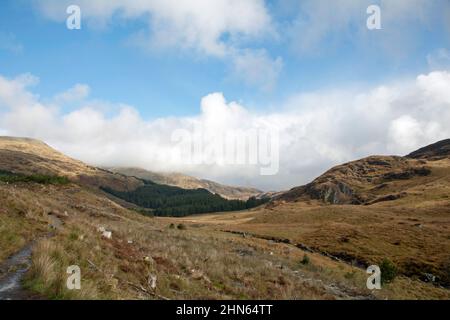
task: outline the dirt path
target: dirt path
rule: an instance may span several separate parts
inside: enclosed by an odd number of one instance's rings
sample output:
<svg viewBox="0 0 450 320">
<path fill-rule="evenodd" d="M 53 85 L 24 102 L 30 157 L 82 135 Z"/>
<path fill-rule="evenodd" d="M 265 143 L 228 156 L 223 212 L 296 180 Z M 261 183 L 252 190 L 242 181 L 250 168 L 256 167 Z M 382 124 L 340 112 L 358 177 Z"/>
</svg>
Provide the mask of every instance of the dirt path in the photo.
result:
<svg viewBox="0 0 450 320">
<path fill-rule="evenodd" d="M 22 286 L 22 281 L 25 275 L 31 266 L 32 252 L 33 247 L 37 240 L 35 240 L 7 259 L 7 260 L 0 264 L 0 300 L 36 300 L 42 298 L 25 290 Z M 52 229 L 57 230 L 61 229 L 63 225 L 61 219 L 53 215 L 49 215 L 49 224 Z M 49 238 L 55 235 L 53 232 L 48 234 L 44 238 Z"/>
<path fill-rule="evenodd" d="M 31 265 L 31 256 L 33 244 L 29 244 L 20 251 L 9 258 L 5 262 L 0 265 L 0 300 L 14 300 L 33 299 L 34 297 L 29 293 L 23 289 L 21 283 L 25 274 L 29 269 Z"/>
</svg>

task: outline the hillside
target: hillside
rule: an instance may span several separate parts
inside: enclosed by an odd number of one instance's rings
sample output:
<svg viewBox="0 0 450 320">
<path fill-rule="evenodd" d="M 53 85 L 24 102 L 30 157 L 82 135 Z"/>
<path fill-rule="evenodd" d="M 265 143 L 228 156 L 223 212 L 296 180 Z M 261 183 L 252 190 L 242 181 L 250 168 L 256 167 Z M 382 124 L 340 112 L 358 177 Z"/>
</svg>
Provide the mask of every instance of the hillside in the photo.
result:
<svg viewBox="0 0 450 320">
<path fill-rule="evenodd" d="M 327 179 L 345 182 L 353 191 L 341 202 L 352 202 L 351 197 L 365 200 L 358 205 L 328 203 L 305 192 L 286 199 L 279 199 L 268 205 L 245 211 L 196 215 L 181 218 L 167 217 L 149 217 L 128 209 L 118 200 L 100 191 L 98 182 L 126 186 L 135 181 L 143 184 L 132 190 L 114 191 L 135 198 L 142 192 L 161 192 L 157 184 L 90 167 L 57 152 L 41 142 L 26 139 L 2 138 L 0 152 L 0 211 L 0 298 L 41 299 L 450 299 L 450 290 L 445 288 L 450 281 L 450 167 L 448 158 L 428 160 L 397 157 L 371 157 L 338 167 L 327 172 Z M 367 276 L 365 267 L 370 264 L 380 264 L 388 258 L 398 271 L 397 277 L 383 285 L 381 290 L 370 291 L 366 287 Z M 82 290 L 67 290 L 67 266 L 75 264 L 82 269 Z M 373 202 L 371 197 L 394 192 L 405 192 L 402 198 Z M 190 191 L 165 185 L 169 192 L 164 201 L 172 202 L 171 195 Z M 378 191 L 371 190 L 381 184 L 387 184 Z M 151 279 L 156 279 L 156 288 L 150 287 Z M 360 167 L 369 172 L 371 180 L 367 178 Z"/>
<path fill-rule="evenodd" d="M 0 137 L 0 171 L 4 181 L 47 181 L 68 179 L 70 181 L 98 190 L 104 191 L 106 195 L 120 204 L 132 207 L 135 205 L 142 209 L 153 209 L 151 210 L 141 210 L 147 214 L 182 216 L 189 214 L 223 211 L 240 210 L 251 208 L 266 201 L 258 200 L 250 199 L 246 201 L 225 199 L 212 193 L 205 189 L 184 189 L 179 187 L 162 185 L 154 182 L 131 176 L 89 166 L 77 160 L 72 159 L 53 149 L 41 141 L 23 138 Z"/>
<path fill-rule="evenodd" d="M 352 264 L 367 266 L 388 259 L 396 265 L 398 272 L 409 277 L 433 282 L 450 287 L 450 158 L 448 151 L 450 140 L 445 140 L 416 151 L 405 157 L 395 156 L 373 156 L 334 167 L 310 183 L 290 190 L 279 195 L 264 208 L 259 209 L 246 216 L 245 222 L 228 226 L 229 230 L 244 232 L 260 237 L 273 237 L 325 255 L 329 255 Z M 230 216 L 215 216 L 197 220 L 203 223 L 224 223 Z"/>
<path fill-rule="evenodd" d="M 251 197 L 263 193 L 260 190 L 253 188 L 240 187 L 223 185 L 210 180 L 200 179 L 179 173 L 159 173 L 137 168 L 115 167 L 107 168 L 110 171 L 123 174 L 128 176 L 132 176 L 143 179 L 152 181 L 159 184 L 174 186 L 186 189 L 206 189 L 212 193 L 217 194 L 227 199 L 246 200 Z"/>
<path fill-rule="evenodd" d="M 5 137 L 0 137 L 0 170 L 27 175 L 34 174 L 64 176 L 75 182 L 94 187 L 106 186 L 117 190 L 126 191 L 131 191 L 143 185 L 142 181 L 133 177 L 128 177 L 123 175 L 117 174 L 91 166 L 86 165 L 80 161 L 71 158 L 57 151 L 41 141 L 27 138 Z"/>
<path fill-rule="evenodd" d="M 416 151 L 405 157 L 395 156 L 373 156 L 336 166 L 306 185 L 294 188 L 277 196 L 275 200 L 282 201 L 318 200 L 330 204 L 362 204 L 367 205 L 379 202 L 396 200 L 414 193 L 414 188 L 421 186 L 430 181 L 429 176 L 433 177 L 435 173 L 443 173 L 442 179 L 433 180 L 433 184 L 444 182 L 446 185 L 447 169 L 450 164 L 450 140 L 444 140 Z"/>
<path fill-rule="evenodd" d="M 413 152 L 406 156 L 407 158 L 423 159 L 436 160 L 450 157 L 450 139 L 446 139 L 424 147 L 417 150 Z"/>
</svg>

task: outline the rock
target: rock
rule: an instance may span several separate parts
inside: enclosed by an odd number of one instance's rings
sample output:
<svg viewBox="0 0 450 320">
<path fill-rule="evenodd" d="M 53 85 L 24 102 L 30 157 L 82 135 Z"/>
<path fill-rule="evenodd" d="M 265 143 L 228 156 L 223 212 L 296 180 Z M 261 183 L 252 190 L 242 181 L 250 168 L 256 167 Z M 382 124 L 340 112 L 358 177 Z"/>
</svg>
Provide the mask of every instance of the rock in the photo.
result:
<svg viewBox="0 0 450 320">
<path fill-rule="evenodd" d="M 208 283 L 211 283 L 210 279 L 205 275 L 204 274 L 203 272 L 198 270 L 192 269 L 191 271 L 191 275 L 194 280 L 203 280 Z"/>
<path fill-rule="evenodd" d="M 198 280 L 202 279 L 203 275 L 204 274 L 200 271 L 193 269 L 191 271 L 191 275 L 194 280 Z"/>
<path fill-rule="evenodd" d="M 148 280 L 148 286 L 153 290 L 155 290 L 156 289 L 157 277 L 158 276 L 154 275 L 150 274 Z"/>
<path fill-rule="evenodd" d="M 425 282 L 435 282 L 436 280 L 436 276 L 432 275 L 434 274 L 428 273 L 424 273 L 424 278 Z"/>
<path fill-rule="evenodd" d="M 237 249 L 236 252 L 241 256 L 251 256 L 253 255 L 253 251 L 245 249 Z"/>
<path fill-rule="evenodd" d="M 110 231 L 105 231 L 102 233 L 102 237 L 107 239 L 111 239 L 112 237 L 112 232 Z"/>
<path fill-rule="evenodd" d="M 145 256 L 143 260 L 148 264 L 153 264 L 154 262 L 153 258 L 149 256 Z"/>
<path fill-rule="evenodd" d="M 273 263 L 270 261 L 266 260 L 264 263 L 264 266 L 267 268 L 272 268 L 273 267 Z"/>
</svg>

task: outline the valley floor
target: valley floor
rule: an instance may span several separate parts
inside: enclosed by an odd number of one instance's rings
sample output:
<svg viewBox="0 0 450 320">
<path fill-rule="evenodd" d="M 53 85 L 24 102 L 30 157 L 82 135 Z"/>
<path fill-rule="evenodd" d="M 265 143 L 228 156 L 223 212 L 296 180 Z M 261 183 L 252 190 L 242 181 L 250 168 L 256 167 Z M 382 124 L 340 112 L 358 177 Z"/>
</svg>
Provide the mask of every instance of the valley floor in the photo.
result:
<svg viewBox="0 0 450 320">
<path fill-rule="evenodd" d="M 319 228 L 300 212 L 316 209 L 317 224 L 338 213 L 333 211 L 326 213 L 319 208 L 314 209 L 286 207 L 278 213 L 281 218 L 278 223 L 271 221 L 272 210 L 258 209 L 244 212 L 208 215 L 182 218 L 149 218 L 124 208 L 106 198 L 98 191 L 85 189 L 73 184 L 61 186 L 18 183 L 13 186 L 0 183 L 0 261 L 4 261 L 10 256 L 36 239 L 31 258 L 31 266 L 21 283 L 29 292 L 50 299 L 386 299 L 450 299 L 450 291 L 416 279 L 400 276 L 380 290 L 370 291 L 366 288 L 367 275 L 364 269 L 293 245 L 298 240 L 313 247 L 334 252 L 332 240 L 325 243 L 324 232 L 330 237 L 342 237 L 339 226 L 350 225 L 350 240 L 346 244 L 363 248 L 363 232 L 368 231 L 362 226 L 359 234 L 353 232 L 360 222 L 351 214 L 338 219 L 333 227 L 337 234 L 330 234 L 326 223 Z M 422 241 L 433 241 L 424 247 L 437 252 L 447 244 L 435 229 L 432 221 L 443 221 L 444 217 L 436 216 L 433 220 L 421 221 L 423 227 L 431 230 L 430 237 L 424 237 Z M 80 266 L 82 279 L 81 290 L 67 290 L 67 267 L 72 265 Z M 113 233 L 111 239 L 103 238 L 99 226 Z M 398 216 L 386 225 L 409 220 Z M 1 270 L 0 279 L 15 270 Z M 277 238 L 291 239 L 289 243 L 277 242 Z M 372 218 L 385 221 L 386 215 Z M 323 228 L 323 234 L 311 232 Z M 51 232 L 54 236 L 41 238 Z M 410 252 L 405 244 L 405 254 Z"/>
</svg>

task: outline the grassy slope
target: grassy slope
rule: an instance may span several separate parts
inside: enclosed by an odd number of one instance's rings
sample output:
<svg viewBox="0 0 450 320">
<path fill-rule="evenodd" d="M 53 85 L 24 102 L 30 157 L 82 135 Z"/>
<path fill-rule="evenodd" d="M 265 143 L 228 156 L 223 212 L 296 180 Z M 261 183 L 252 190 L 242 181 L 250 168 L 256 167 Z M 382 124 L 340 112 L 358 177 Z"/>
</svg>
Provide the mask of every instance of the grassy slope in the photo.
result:
<svg viewBox="0 0 450 320">
<path fill-rule="evenodd" d="M 357 260 L 366 264 L 379 263 L 385 258 L 392 259 L 404 275 L 423 277 L 423 273 L 431 273 L 445 279 L 450 273 L 450 160 L 433 161 L 427 164 L 432 170 L 431 175 L 407 180 L 394 181 L 387 186 L 385 192 L 393 192 L 398 189 L 406 192 L 406 196 L 398 200 L 382 202 L 367 206 L 359 205 L 325 205 L 318 201 L 305 201 L 281 203 L 272 208 L 261 208 L 245 216 L 246 220 L 239 224 L 230 224 L 226 229 L 244 231 L 251 233 L 288 239 L 349 260 Z M 222 223 L 231 215 L 206 217 L 200 222 L 207 223 Z"/>
<path fill-rule="evenodd" d="M 33 256 L 33 266 L 26 280 L 27 287 L 50 298 L 157 298 L 163 296 L 170 298 L 233 298 L 301 298 L 305 299 L 324 298 L 405 298 L 450 299 L 450 291 L 409 278 L 400 277 L 380 291 L 370 292 L 365 288 L 366 275 L 364 270 L 342 262 L 337 262 L 318 254 L 307 253 L 291 245 L 228 233 L 222 230 L 240 230 L 256 234 L 287 238 L 336 255 L 344 255 L 371 263 L 388 256 L 406 273 L 415 266 L 437 273 L 445 267 L 450 245 L 449 228 L 450 187 L 448 159 L 431 163 L 433 174 L 408 180 L 391 181 L 383 192 L 407 192 L 402 199 L 365 206 L 337 205 L 324 205 L 314 201 L 282 203 L 272 208 L 260 208 L 247 212 L 184 218 L 147 218 L 128 210 L 109 200 L 100 192 L 75 185 L 41 185 L 29 183 L 0 184 L 0 261 L 33 239 L 38 240 Z M 31 147 L 21 146 L 17 152 L 12 145 L 7 151 L 2 150 L 2 161 L 8 165 L 6 169 L 33 170 L 42 166 L 51 166 L 50 173 L 65 168 L 72 171 L 76 166 L 58 160 L 56 156 L 44 163 L 41 158 L 27 155 L 22 148 L 38 148 L 37 153 L 50 152 L 39 144 Z M 82 270 L 82 291 L 68 291 L 65 287 L 67 266 L 78 264 Z M 49 233 L 54 214 L 65 222 L 50 239 L 38 238 Z M 102 239 L 97 230 L 99 225 L 113 231 L 113 240 Z M 155 274 L 158 280 L 156 292 L 149 292 L 148 277 Z M 168 227 L 181 223 L 187 224 L 187 231 Z M 311 261 L 307 266 L 300 263 L 306 253 Z M 107 172 L 101 172 L 99 180 L 110 177 Z"/>
<path fill-rule="evenodd" d="M 46 209 L 34 200 L 34 194 L 28 190 L 23 191 L 15 188 L 11 190 L 10 185 L 0 182 L 0 262 L 20 249 L 33 239 L 50 231 L 48 228 L 48 220 L 41 214 Z M 37 188 L 47 188 L 43 186 L 34 186 Z"/>
<path fill-rule="evenodd" d="M 80 161 L 71 158 L 61 153 L 38 140 L 23 138 L 0 137 L 0 170 L 17 173 L 25 175 L 44 175 L 65 177 L 75 182 L 82 184 L 86 186 L 97 187 L 101 186 L 110 187 L 116 190 L 123 191 L 133 190 L 143 185 L 142 181 L 135 178 L 113 173 L 87 165 Z"/>
<path fill-rule="evenodd" d="M 57 213 L 63 221 L 63 226 L 55 231 L 55 236 L 38 241 L 33 254 L 33 265 L 27 277 L 26 284 L 29 288 L 49 298 L 64 299 L 86 298 L 91 299 L 154 299 L 159 297 L 199 299 L 203 298 L 220 299 L 264 298 L 275 299 L 331 299 L 370 298 L 374 294 L 379 298 L 450 298 L 449 292 L 417 281 L 400 278 L 380 291 L 372 293 L 365 289 L 366 274 L 361 270 L 316 254 L 307 253 L 295 247 L 254 238 L 250 238 L 219 231 L 216 225 L 200 224 L 173 218 L 148 218 L 127 210 L 107 199 L 75 185 L 59 186 L 52 185 L 18 184 L 13 187 L 0 184 L 0 193 L 7 204 L 5 210 L 0 212 L 2 226 L 23 239 L 7 249 L 12 252 L 38 233 L 47 234 L 50 221 L 47 212 Z M 66 268 L 72 264 L 80 265 L 82 272 L 82 290 L 69 292 L 65 287 L 67 277 Z M 97 231 L 99 225 L 113 231 L 112 240 L 103 239 Z M 153 293 L 148 286 L 149 275 L 157 275 L 157 288 Z M 170 227 L 171 222 L 177 225 L 182 222 L 187 225 L 186 231 Z M 312 262 L 304 266 L 300 263 L 306 253 Z M 36 208 L 32 212 L 22 214 L 31 207 Z M 151 257 L 150 261 L 145 261 L 145 257 Z M 17 220 L 17 214 L 24 215 Z"/>
</svg>

